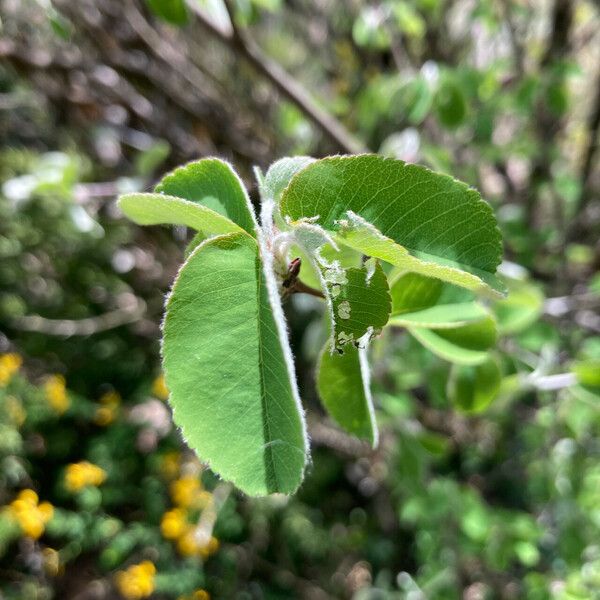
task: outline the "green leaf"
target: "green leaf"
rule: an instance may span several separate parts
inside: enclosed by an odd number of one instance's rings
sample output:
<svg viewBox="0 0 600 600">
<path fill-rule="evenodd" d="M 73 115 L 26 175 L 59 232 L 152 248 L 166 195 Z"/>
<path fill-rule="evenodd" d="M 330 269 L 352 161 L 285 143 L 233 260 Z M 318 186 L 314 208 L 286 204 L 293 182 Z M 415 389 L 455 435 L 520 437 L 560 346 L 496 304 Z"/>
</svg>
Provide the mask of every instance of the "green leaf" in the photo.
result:
<svg viewBox="0 0 600 600">
<path fill-rule="evenodd" d="M 366 356 L 366 349 L 359 349 L 352 345 L 347 346 L 343 354 L 336 352 L 331 353 L 329 343 L 327 343 L 321 353 L 317 368 L 317 389 L 322 402 L 328 413 L 345 431 L 360 438 L 366 439 L 374 448 L 377 444 L 378 436 L 369 383 L 369 369 Z"/>
<path fill-rule="evenodd" d="M 169 23 L 180 26 L 186 24 L 188 20 L 188 14 L 184 0 L 146 0 L 149 7 L 154 14 Z"/>
<path fill-rule="evenodd" d="M 407 330 L 424 346 L 439 357 L 453 363 L 467 365 L 474 365 L 483 363 L 488 357 L 487 351 L 496 344 L 497 336 L 495 320 L 489 316 L 481 321 L 450 329 L 443 328 L 433 329 L 411 327 Z"/>
<path fill-rule="evenodd" d="M 263 495 L 274 492 L 293 493 L 302 481 L 307 452 L 305 426 L 294 380 L 293 365 L 278 297 L 267 290 L 267 273 L 263 270 L 256 241 L 243 233 L 212 238 L 199 245 L 188 258 L 175 281 L 168 303 L 164 327 L 163 351 L 165 374 L 175 421 L 181 427 L 187 442 L 214 471 L 250 495 Z"/>
<path fill-rule="evenodd" d="M 600 359 L 588 359 L 575 362 L 572 366 L 572 370 L 576 375 L 579 383 L 585 386 L 593 388 L 600 388 Z"/>
<path fill-rule="evenodd" d="M 309 218 L 334 236 L 335 240 L 367 255 L 379 258 L 412 272 L 416 272 L 495 297 L 502 296 L 504 289 L 494 274 L 502 253 L 501 239 L 492 210 L 474 189 L 446 175 L 434 173 L 423 167 L 373 155 L 329 157 L 316 161 L 296 174 L 282 195 L 281 212 L 293 221 Z"/>
<path fill-rule="evenodd" d="M 480 321 L 488 316 L 488 311 L 480 304 L 474 301 L 472 294 L 465 290 L 445 283 L 440 280 L 426 277 L 416 273 L 407 273 L 395 279 L 390 289 L 392 300 L 392 311 L 389 324 L 398 326 L 411 327 L 444 328 L 452 328 L 476 321 Z"/>
<path fill-rule="evenodd" d="M 463 412 L 473 414 L 480 413 L 487 409 L 499 392 L 501 383 L 501 373 L 496 360 L 490 357 L 478 366 L 454 366 L 448 383 L 448 394 L 455 407 Z"/>
<path fill-rule="evenodd" d="M 332 338 L 335 348 L 340 349 L 351 343 L 357 344 L 366 335 L 370 334 L 368 340 L 361 341 L 361 345 L 366 346 L 371 336 L 379 332 L 387 323 L 391 306 L 387 278 L 379 262 L 370 265 L 366 265 L 359 268 L 351 268 L 345 269 L 332 265 L 326 266 L 320 265 L 327 294 L 331 303 L 332 331 Z"/>
<path fill-rule="evenodd" d="M 282 192 L 287 186 L 294 175 L 299 171 L 312 163 L 316 159 L 305 156 L 298 156 L 296 157 L 286 157 L 279 160 L 272 164 L 269 168 L 260 187 L 262 197 L 274 200 L 275 202 L 279 202 Z"/>
<path fill-rule="evenodd" d="M 120 196 L 118 205 L 126 216 L 139 225 L 153 225 L 160 224 L 183 225 L 199 231 L 203 239 L 215 235 L 243 232 L 241 228 L 229 219 L 203 205 L 176 197 L 157 193 L 134 193 Z"/>
<path fill-rule="evenodd" d="M 216 158 L 208 158 L 186 164 L 176 169 L 162 179 L 155 188 L 155 192 L 181 198 L 204 206 L 231 220 L 254 237 L 256 224 L 252 207 L 244 186 L 236 173 L 228 163 Z"/>
<path fill-rule="evenodd" d="M 464 122 L 467 112 L 467 106 L 465 98 L 461 88 L 457 82 L 453 80 L 445 80 L 439 87 L 436 93 L 435 100 L 436 113 L 441 124 L 448 129 L 456 128 Z"/>
<path fill-rule="evenodd" d="M 501 334 L 508 335 L 519 333 L 537 321 L 543 311 L 544 297 L 539 288 L 529 282 L 516 280 L 508 280 L 507 284 L 509 292 L 508 296 L 504 299 L 494 304 L 494 310 L 498 324 L 498 328 Z"/>
</svg>

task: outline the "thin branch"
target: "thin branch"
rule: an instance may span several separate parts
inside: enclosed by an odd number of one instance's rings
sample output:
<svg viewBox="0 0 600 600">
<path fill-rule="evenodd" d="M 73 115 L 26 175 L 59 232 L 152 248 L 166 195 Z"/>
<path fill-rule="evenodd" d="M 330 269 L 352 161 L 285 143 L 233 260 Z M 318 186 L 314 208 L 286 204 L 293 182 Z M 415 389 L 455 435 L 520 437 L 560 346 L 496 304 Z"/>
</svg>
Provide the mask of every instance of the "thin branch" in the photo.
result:
<svg viewBox="0 0 600 600">
<path fill-rule="evenodd" d="M 347 130 L 343 124 L 317 104 L 303 87 L 275 61 L 266 55 L 262 51 L 246 33 L 235 24 L 233 9 L 229 2 L 225 2 L 231 22 L 231 28 L 225 29 L 213 22 L 195 2 L 188 1 L 188 6 L 204 27 L 217 37 L 225 44 L 245 58 L 254 68 L 270 81 L 279 92 L 295 105 L 342 150 L 349 153 L 361 153 L 370 151 L 365 145 Z"/>
<path fill-rule="evenodd" d="M 130 307 L 111 311 L 98 316 L 90 317 L 76 320 L 66 319 L 50 319 L 35 315 L 22 316 L 12 321 L 12 326 L 20 330 L 64 337 L 79 336 L 88 336 L 122 326 L 139 320 L 146 311 L 146 303 L 140 298 Z"/>
</svg>

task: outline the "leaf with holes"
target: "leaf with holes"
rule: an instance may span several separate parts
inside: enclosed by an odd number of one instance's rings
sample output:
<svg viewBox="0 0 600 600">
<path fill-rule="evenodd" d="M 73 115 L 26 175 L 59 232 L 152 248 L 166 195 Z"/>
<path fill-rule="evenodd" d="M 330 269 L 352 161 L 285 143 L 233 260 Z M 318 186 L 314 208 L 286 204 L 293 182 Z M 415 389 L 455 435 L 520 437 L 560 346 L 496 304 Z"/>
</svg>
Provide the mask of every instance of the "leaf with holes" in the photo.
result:
<svg viewBox="0 0 600 600">
<path fill-rule="evenodd" d="M 475 190 L 449 176 L 431 172 L 427 168 L 373 155 L 328 158 L 316 161 L 297 173 L 282 194 L 281 213 L 293 222 L 308 218 L 334 236 L 335 240 L 367 255 L 379 258 L 409 271 L 440 279 L 492 297 L 501 297 L 505 289 L 495 275 L 502 253 L 500 233 L 491 209 Z"/>
</svg>

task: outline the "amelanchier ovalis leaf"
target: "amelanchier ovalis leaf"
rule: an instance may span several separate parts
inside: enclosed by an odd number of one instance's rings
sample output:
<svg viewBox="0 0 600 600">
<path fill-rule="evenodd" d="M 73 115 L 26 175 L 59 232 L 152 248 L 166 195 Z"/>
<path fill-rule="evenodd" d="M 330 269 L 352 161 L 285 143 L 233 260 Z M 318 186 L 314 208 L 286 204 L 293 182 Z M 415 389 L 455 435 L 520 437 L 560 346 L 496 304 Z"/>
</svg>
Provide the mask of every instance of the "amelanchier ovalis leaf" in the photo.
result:
<svg viewBox="0 0 600 600">
<path fill-rule="evenodd" d="M 244 232 L 211 238 L 195 248 L 178 275 L 169 299 L 163 329 L 163 353 L 165 374 L 175 421 L 181 428 L 186 441 L 214 471 L 250 495 L 263 495 L 274 492 L 293 493 L 302 480 L 307 453 L 307 443 L 302 412 L 295 385 L 291 356 L 275 320 L 256 241 Z"/>
<path fill-rule="evenodd" d="M 239 177 L 229 164 L 213 157 L 189 163 L 176 169 L 164 177 L 155 188 L 155 192 L 181 198 L 204 206 L 229 219 L 250 234 L 255 236 L 255 223 L 248 195 Z"/>
<path fill-rule="evenodd" d="M 335 348 L 342 349 L 348 344 L 357 344 L 365 334 L 378 332 L 386 325 L 390 312 L 391 304 L 387 279 L 380 264 L 377 262 L 371 265 L 354 268 L 341 269 L 322 268 L 326 291 L 330 298 L 332 311 L 332 337 Z M 370 340 L 364 340 L 363 346 L 367 345 Z"/>
<path fill-rule="evenodd" d="M 463 366 L 455 365 L 448 382 L 448 394 L 455 407 L 463 412 L 475 414 L 484 411 L 496 397 L 500 389 L 501 381 L 501 373 L 496 360 L 492 357 L 488 357 L 484 362 L 476 366 Z"/>
<path fill-rule="evenodd" d="M 377 444 L 378 436 L 370 390 L 369 371 L 366 355 L 367 350 L 350 345 L 346 347 L 343 354 L 331 352 L 329 341 L 322 350 L 317 367 L 317 390 L 324 406 L 330 416 L 347 432 L 368 441 L 374 448 Z"/>
<path fill-rule="evenodd" d="M 454 328 L 431 328 L 409 327 L 408 331 L 421 343 L 432 352 L 443 359 L 453 363 L 465 365 L 474 365 L 483 363 L 488 357 L 488 350 L 494 346 L 497 340 L 497 330 L 495 321 L 490 315 L 483 320 Z"/>
<path fill-rule="evenodd" d="M 472 293 L 462 288 L 457 287 L 434 278 L 426 277 L 417 273 L 405 273 L 394 279 L 390 287 L 390 293 L 392 300 L 392 310 L 389 324 L 394 326 L 436 328 L 453 328 L 472 322 L 484 320 L 489 314 L 485 307 L 475 300 Z"/>
<path fill-rule="evenodd" d="M 203 205 L 177 197 L 156 193 L 132 193 L 121 196 L 119 200 L 119 206 L 126 216 L 139 225 L 155 225 L 159 224 L 182 225 L 196 230 L 205 238 L 210 236 L 230 233 L 243 232 L 241 228 L 228 218 Z"/>
<path fill-rule="evenodd" d="M 261 195 L 266 198 L 272 199 L 278 202 L 284 189 L 285 189 L 294 175 L 299 171 L 315 161 L 314 158 L 306 156 L 298 156 L 296 157 L 286 157 L 277 161 L 270 166 L 265 176 L 261 186 Z"/>
<path fill-rule="evenodd" d="M 334 235 L 336 240 L 370 256 L 376 257 L 410 271 L 437 278 L 483 294 L 499 298 L 505 289 L 494 275 L 502 254 L 501 237 L 492 210 L 475 190 L 449 176 L 432 172 L 424 167 L 374 155 L 331 157 L 316 161 L 297 173 L 282 194 L 281 213 L 293 221 L 313 217 L 315 223 Z"/>
</svg>

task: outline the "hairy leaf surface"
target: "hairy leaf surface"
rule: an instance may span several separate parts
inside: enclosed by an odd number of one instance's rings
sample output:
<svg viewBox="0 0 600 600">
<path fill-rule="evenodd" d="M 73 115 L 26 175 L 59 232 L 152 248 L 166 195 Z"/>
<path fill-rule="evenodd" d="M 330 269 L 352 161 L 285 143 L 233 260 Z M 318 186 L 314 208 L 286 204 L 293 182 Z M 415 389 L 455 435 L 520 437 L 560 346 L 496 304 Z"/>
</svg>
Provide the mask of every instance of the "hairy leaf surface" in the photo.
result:
<svg viewBox="0 0 600 600">
<path fill-rule="evenodd" d="M 177 277 L 168 303 L 164 329 L 163 351 L 166 380 L 176 423 L 180 426 L 188 443 L 215 472 L 250 495 L 263 495 L 274 492 L 293 493 L 302 480 L 307 450 L 304 422 L 295 384 L 289 348 L 276 323 L 256 242 L 243 232 L 213 238 L 202 243 L 192 252 Z"/>
<path fill-rule="evenodd" d="M 203 205 L 177 197 L 156 193 L 132 193 L 121 196 L 119 200 L 119 206 L 126 216 L 139 225 L 152 225 L 163 224 L 187 226 L 200 232 L 201 239 L 215 235 L 243 232 L 241 228 L 228 218 Z"/>
<path fill-rule="evenodd" d="M 219 159 L 213 158 L 207 158 L 184 165 L 167 174 L 156 186 L 155 191 L 159 193 L 177 197 L 202 205 L 229 219 L 250 234 L 255 236 L 255 221 L 251 204 L 246 191 L 238 176 L 229 164 Z"/>
<path fill-rule="evenodd" d="M 481 198 L 477 191 L 446 175 L 434 173 L 423 167 L 372 155 L 327 158 L 314 162 L 295 175 L 282 195 L 281 212 L 293 221 L 311 217 L 324 229 L 335 234 L 337 240 L 368 255 L 380 258 L 407 270 L 438 278 L 475 291 L 495 296 L 502 295 L 503 287 L 494 275 L 502 253 L 500 234 L 490 207 Z"/>
</svg>

